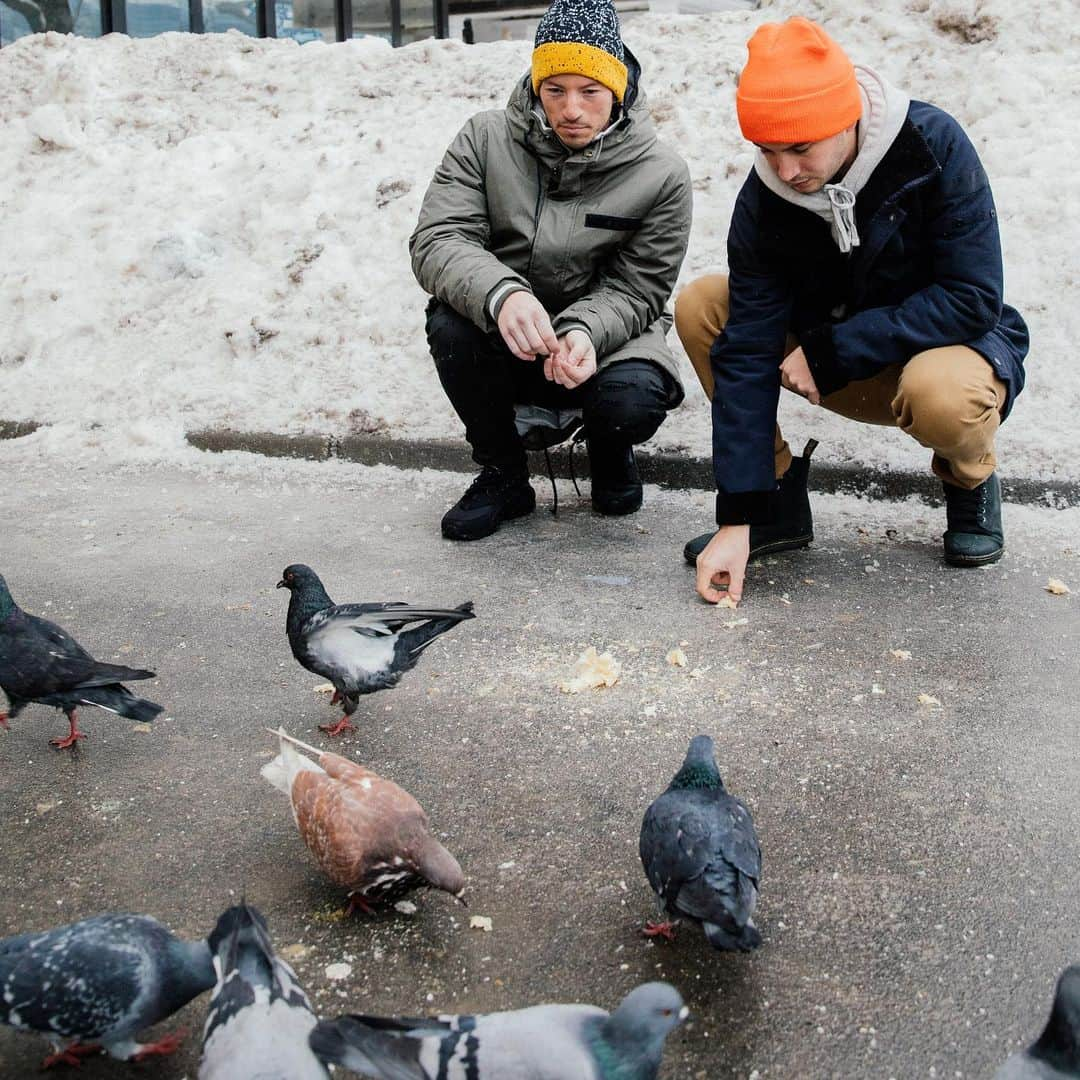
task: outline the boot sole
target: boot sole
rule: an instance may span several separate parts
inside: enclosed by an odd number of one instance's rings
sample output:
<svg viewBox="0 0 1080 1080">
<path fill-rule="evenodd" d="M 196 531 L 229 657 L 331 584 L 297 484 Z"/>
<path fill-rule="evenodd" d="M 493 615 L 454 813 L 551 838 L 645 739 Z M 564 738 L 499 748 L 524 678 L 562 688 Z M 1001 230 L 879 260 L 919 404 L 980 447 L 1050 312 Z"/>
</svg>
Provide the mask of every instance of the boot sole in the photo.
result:
<svg viewBox="0 0 1080 1080">
<path fill-rule="evenodd" d="M 792 550 L 807 548 L 814 538 L 813 532 L 804 536 L 776 541 L 751 549 L 748 561 L 752 561 L 762 556 Z M 684 560 L 691 566 L 696 567 L 697 554 L 691 551 L 689 543 L 683 548 Z"/>
<path fill-rule="evenodd" d="M 968 557 L 945 554 L 944 559 L 948 565 L 960 568 L 967 568 L 993 564 L 1001 559 L 1005 550 L 1003 546 L 1001 549 L 983 556 Z"/>
<path fill-rule="evenodd" d="M 617 502 L 607 504 L 594 499 L 592 503 L 594 511 L 603 516 L 625 516 L 637 512 L 643 506 L 643 495 L 639 493 L 635 501 L 621 504 Z"/>
<path fill-rule="evenodd" d="M 492 535 L 497 532 L 503 522 L 526 516 L 534 512 L 535 508 L 535 501 L 531 506 L 525 507 L 513 508 L 505 512 L 494 521 L 490 529 L 480 532 L 473 531 L 466 526 L 456 527 L 452 525 L 448 527 L 444 522 L 441 527 L 442 535 L 446 539 L 465 542 L 482 539 Z"/>
</svg>

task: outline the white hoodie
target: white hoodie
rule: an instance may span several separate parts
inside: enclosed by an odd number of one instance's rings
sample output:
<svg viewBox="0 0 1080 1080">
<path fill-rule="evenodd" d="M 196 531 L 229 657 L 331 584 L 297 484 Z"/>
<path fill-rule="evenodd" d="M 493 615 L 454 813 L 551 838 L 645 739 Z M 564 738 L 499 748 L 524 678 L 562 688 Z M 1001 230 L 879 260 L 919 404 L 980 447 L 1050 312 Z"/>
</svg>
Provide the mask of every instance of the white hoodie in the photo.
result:
<svg viewBox="0 0 1080 1080">
<path fill-rule="evenodd" d="M 847 253 L 860 243 L 855 221 L 855 205 L 857 196 L 898 135 L 906 118 L 910 99 L 906 93 L 890 84 L 871 69 L 856 64 L 855 71 L 862 98 L 863 110 L 857 133 L 858 147 L 856 158 L 839 184 L 825 184 L 820 191 L 810 194 L 801 194 L 781 181 L 760 150 L 756 153 L 754 167 L 761 181 L 778 196 L 819 216 L 830 223 L 833 238 L 842 252 Z"/>
</svg>

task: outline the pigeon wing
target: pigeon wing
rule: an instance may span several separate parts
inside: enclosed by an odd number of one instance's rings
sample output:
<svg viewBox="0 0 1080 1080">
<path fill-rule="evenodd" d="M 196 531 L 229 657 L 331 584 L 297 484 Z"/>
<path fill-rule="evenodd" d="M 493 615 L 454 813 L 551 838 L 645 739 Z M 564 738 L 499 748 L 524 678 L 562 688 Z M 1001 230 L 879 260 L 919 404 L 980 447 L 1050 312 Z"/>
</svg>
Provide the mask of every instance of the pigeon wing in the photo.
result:
<svg viewBox="0 0 1080 1080">
<path fill-rule="evenodd" d="M 138 1028 L 137 1009 L 148 988 L 148 956 L 140 942 L 133 940 L 132 927 L 120 924 L 115 917 L 101 917 L 36 935 L 23 935 L 13 940 L 17 946 L 9 952 L 8 941 L 0 952 L 0 996 L 7 1011 L 6 1021 L 14 1026 L 88 1040 L 131 1033 Z"/>
<path fill-rule="evenodd" d="M 323 754 L 319 762 L 328 770 L 326 775 L 304 771 L 295 778 L 292 791 L 293 806 L 300 833 L 321 868 L 331 880 L 346 888 L 360 888 L 382 874 L 404 875 L 416 871 L 407 854 L 415 848 L 416 829 L 427 829 L 426 815 L 413 798 L 397 785 L 335 755 Z M 342 780 L 328 774 L 331 768 L 346 772 Z M 364 775 L 351 774 L 352 769 Z"/>
<path fill-rule="evenodd" d="M 336 605 L 326 611 L 333 615 L 358 620 L 358 625 L 375 628 L 382 633 L 395 633 L 411 623 L 429 619 L 460 619 L 462 614 L 460 610 L 415 606 L 400 602 L 352 604 Z"/>
<path fill-rule="evenodd" d="M 390 672 L 393 660 L 395 640 L 394 634 L 377 615 L 341 613 L 341 608 L 331 608 L 313 615 L 302 629 L 299 644 L 301 652 L 298 658 L 303 665 L 327 677 L 339 688 L 355 692 L 359 686 Z"/>
<path fill-rule="evenodd" d="M 0 684 L 20 698 L 31 700 L 80 688 L 109 685 L 122 681 L 154 678 L 154 672 L 98 662 L 59 626 L 45 619 L 19 612 L 22 617 L 11 620 L 0 637 Z"/>
<path fill-rule="evenodd" d="M 725 795 L 704 809 L 696 806 L 679 820 L 686 841 L 692 845 L 701 869 L 699 873 L 685 879 L 677 898 L 678 909 L 693 917 L 722 925 L 734 921 L 737 926 L 745 925 L 752 915 L 757 899 L 757 883 L 760 872 L 760 854 L 749 813 L 740 801 Z"/>
</svg>

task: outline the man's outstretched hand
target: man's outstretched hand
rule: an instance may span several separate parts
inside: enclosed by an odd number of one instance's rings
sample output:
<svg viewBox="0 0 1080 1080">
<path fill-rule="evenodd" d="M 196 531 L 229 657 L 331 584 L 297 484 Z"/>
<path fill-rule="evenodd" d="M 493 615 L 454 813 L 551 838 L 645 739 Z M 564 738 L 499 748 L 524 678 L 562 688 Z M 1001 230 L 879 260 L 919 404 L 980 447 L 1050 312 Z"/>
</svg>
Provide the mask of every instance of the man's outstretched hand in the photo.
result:
<svg viewBox="0 0 1080 1080">
<path fill-rule="evenodd" d="M 703 599 L 711 603 L 718 603 L 727 595 L 736 603 L 741 601 L 746 567 L 749 556 L 749 536 L 750 528 L 747 524 L 721 527 L 697 558 L 697 590 Z M 727 585 L 726 591 L 717 587 Z"/>
<path fill-rule="evenodd" d="M 506 347 L 519 359 L 532 362 L 538 355 L 544 356 L 559 355 L 561 347 L 546 310 L 533 294 L 523 289 L 510 294 L 503 303 L 498 316 L 497 325 Z"/>
</svg>

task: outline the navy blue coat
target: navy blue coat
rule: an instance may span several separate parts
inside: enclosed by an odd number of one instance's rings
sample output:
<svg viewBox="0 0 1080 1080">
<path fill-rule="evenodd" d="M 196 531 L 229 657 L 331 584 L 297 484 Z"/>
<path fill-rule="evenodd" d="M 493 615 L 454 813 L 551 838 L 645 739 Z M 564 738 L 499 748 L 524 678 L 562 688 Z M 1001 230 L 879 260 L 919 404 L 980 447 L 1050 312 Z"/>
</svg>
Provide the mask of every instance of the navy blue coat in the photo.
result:
<svg viewBox="0 0 1080 1080">
<path fill-rule="evenodd" d="M 752 172 L 738 195 L 728 237 L 730 315 L 710 354 L 716 387 L 713 403 L 713 448 L 718 524 L 760 523 L 770 519 L 774 477 L 774 429 L 780 387 L 779 365 L 789 330 L 799 339 L 822 397 L 930 348 L 964 343 L 984 356 L 1007 387 L 1006 416 L 1024 383 L 1023 361 L 1028 349 L 1028 329 L 1018 313 L 1003 303 L 1003 276 L 998 223 L 988 178 L 970 141 L 954 118 L 934 106 L 913 100 L 902 129 L 856 199 L 856 223 L 862 243 L 847 255 L 840 252 L 824 219 L 775 195 Z"/>
</svg>

